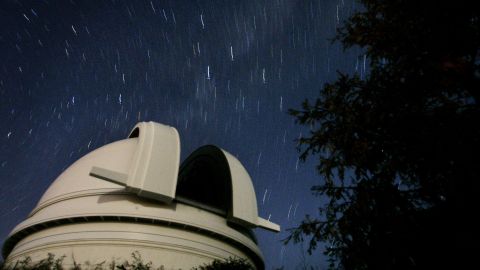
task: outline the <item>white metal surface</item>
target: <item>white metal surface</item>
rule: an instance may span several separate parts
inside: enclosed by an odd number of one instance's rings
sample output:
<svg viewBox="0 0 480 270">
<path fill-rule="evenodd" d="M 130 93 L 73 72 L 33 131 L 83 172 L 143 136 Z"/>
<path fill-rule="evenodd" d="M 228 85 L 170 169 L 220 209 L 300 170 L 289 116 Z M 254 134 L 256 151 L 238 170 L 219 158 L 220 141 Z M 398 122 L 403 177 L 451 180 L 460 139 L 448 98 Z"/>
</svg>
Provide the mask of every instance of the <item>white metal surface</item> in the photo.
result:
<svg viewBox="0 0 480 270">
<path fill-rule="evenodd" d="M 84 266 L 87 261 L 92 265 L 104 263 L 102 269 L 107 269 L 110 262 L 115 261 L 117 265 L 127 260 L 132 261 L 131 254 L 136 251 L 141 255 L 144 263 L 152 262 L 155 269 L 162 265 L 167 269 L 190 269 L 194 266 L 199 266 L 217 259 L 236 257 L 245 258 L 255 264 L 245 252 L 235 246 L 220 240 L 212 238 L 206 235 L 171 227 L 148 224 L 136 224 L 121 222 L 90 222 L 92 223 L 74 224 L 57 227 L 48 228 L 26 237 L 19 242 L 6 261 L 7 265 L 28 256 L 35 262 L 47 258 L 48 253 L 56 254 L 56 258 L 66 255 L 62 266 L 69 269 L 75 263 Z"/>
<path fill-rule="evenodd" d="M 168 267 L 184 267 L 183 262 L 190 267 L 201 261 L 210 261 L 216 258 L 226 258 L 232 254 L 250 260 L 259 268 L 264 268 L 262 255 L 250 233 L 251 228 L 260 227 L 279 232 L 279 226 L 259 217 L 254 187 L 248 173 L 239 160 L 226 151 L 214 146 L 202 147 L 187 158 L 187 161 L 196 161 L 199 153 L 213 157 L 212 169 L 222 171 L 221 183 L 231 185 L 231 194 L 227 195 L 228 209 L 227 213 L 203 207 L 196 207 L 194 201 L 189 205 L 175 199 L 179 172 L 180 143 L 177 132 L 174 128 L 151 122 L 137 124 L 128 139 L 118 141 L 96 149 L 75 162 L 53 182 L 25 221 L 16 226 L 7 238 L 3 251 L 7 263 L 21 256 L 40 256 L 49 250 L 60 255 L 76 253 L 83 258 L 93 258 L 104 250 L 103 260 L 113 254 L 131 254 L 133 247 L 146 254 L 164 254 L 171 263 L 167 263 Z M 238 224 L 229 226 L 231 222 Z"/>
<path fill-rule="evenodd" d="M 132 160 L 127 173 L 113 170 L 103 167 L 93 165 L 90 174 L 99 178 L 119 184 L 126 187 L 126 189 L 140 196 L 168 203 L 172 201 L 175 195 L 180 159 L 180 146 L 179 135 L 175 128 L 152 122 L 141 122 L 136 125 L 129 137 L 138 137 L 138 143 Z"/>
<path fill-rule="evenodd" d="M 257 201 L 253 185 L 249 174 L 239 160 L 225 150 L 221 149 L 227 160 L 231 178 L 230 180 L 232 184 L 232 206 L 229 218 L 232 221 L 245 226 L 254 227 L 259 227 L 273 231 L 278 232 L 280 231 L 280 226 L 267 220 L 260 218 L 258 215 Z"/>
</svg>

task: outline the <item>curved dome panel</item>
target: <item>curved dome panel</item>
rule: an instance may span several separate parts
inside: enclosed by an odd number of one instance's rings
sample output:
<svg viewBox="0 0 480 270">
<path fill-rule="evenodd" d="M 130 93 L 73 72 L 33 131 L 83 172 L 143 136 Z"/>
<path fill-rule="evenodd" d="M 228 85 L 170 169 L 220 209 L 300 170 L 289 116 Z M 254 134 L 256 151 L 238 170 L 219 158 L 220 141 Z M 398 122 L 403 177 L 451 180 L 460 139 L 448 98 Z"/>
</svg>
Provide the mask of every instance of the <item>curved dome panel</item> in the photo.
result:
<svg viewBox="0 0 480 270">
<path fill-rule="evenodd" d="M 191 202 L 195 205 L 208 207 L 214 211 L 218 211 L 226 213 L 229 221 L 244 226 L 252 228 L 257 226 L 274 231 L 279 231 L 279 226 L 259 217 L 255 192 L 250 176 L 239 160 L 226 151 L 218 147 L 211 145 L 207 145 L 197 149 L 183 162 L 180 171 L 176 196 L 177 201 Z"/>
<path fill-rule="evenodd" d="M 112 170 L 126 173 L 132 161 L 138 142 L 138 138 L 131 138 L 118 141 L 108 144 L 97 149 L 82 157 L 65 170 L 50 186 L 41 198 L 36 207 L 32 212 L 30 216 L 42 208 L 53 203 L 70 198 L 88 195 L 88 194 L 109 193 L 107 192 L 124 191 L 123 187 L 97 178 L 88 174 L 94 165 L 103 167 Z"/>
<path fill-rule="evenodd" d="M 138 138 L 138 143 L 133 157 L 126 173 L 122 171 L 117 171 L 97 165 L 93 166 L 90 174 L 102 179 L 113 182 L 126 187 L 128 191 L 133 192 L 142 197 L 152 199 L 166 203 L 171 203 L 175 195 L 179 167 L 180 151 L 180 144 L 178 132 L 172 127 L 152 122 L 141 122 L 136 125 L 129 137 L 132 138 Z"/>
</svg>

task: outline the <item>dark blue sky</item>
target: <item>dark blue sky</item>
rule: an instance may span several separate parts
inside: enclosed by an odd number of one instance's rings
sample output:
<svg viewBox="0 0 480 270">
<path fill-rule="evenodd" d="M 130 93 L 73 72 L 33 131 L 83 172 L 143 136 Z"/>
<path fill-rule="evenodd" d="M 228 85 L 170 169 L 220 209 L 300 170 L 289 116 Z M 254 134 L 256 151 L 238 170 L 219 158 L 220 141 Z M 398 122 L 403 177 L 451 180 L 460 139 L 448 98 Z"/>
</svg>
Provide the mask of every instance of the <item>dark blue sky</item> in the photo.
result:
<svg viewBox="0 0 480 270">
<path fill-rule="evenodd" d="M 308 213 L 316 215 L 319 200 L 310 194 L 309 187 L 321 181 L 314 171 L 314 160 L 299 165 L 294 140 L 304 132 L 287 113 L 289 108 L 297 108 L 305 98 L 315 98 L 324 83 L 336 78 L 336 70 L 365 73 L 364 59 L 358 50 L 343 51 L 341 45 L 331 43 L 335 30 L 355 8 L 354 0 L 296 1 L 281 0 L 249 1 L 36 1 L 1 1 L 0 13 L 0 243 L 13 227 L 26 217 L 50 183 L 67 167 L 83 155 L 103 145 L 126 137 L 137 121 L 155 121 L 176 127 L 180 133 L 182 146 L 182 159 L 203 144 L 215 144 L 237 156 L 250 173 L 255 185 L 260 215 L 282 225 L 282 233 L 277 234 L 256 230 L 268 269 L 284 265 L 288 269 L 300 268 L 305 264 L 326 265 L 318 250 L 312 257 L 305 254 L 306 245 L 284 245 L 280 242 L 289 234 L 283 230 L 295 226 Z"/>
</svg>

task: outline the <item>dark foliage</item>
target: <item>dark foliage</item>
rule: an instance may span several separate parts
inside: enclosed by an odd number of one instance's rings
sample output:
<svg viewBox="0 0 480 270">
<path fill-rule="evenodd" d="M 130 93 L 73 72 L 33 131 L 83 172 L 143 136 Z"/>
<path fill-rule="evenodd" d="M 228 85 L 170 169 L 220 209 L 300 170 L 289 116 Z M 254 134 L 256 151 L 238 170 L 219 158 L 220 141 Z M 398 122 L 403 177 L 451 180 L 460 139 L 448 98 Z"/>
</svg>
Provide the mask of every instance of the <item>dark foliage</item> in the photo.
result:
<svg viewBox="0 0 480 270">
<path fill-rule="evenodd" d="M 107 269 L 114 270 L 162 270 L 166 269 L 163 265 L 157 268 L 153 267 L 152 262 L 145 263 L 138 251 L 132 252 L 132 257 L 131 261 L 126 260 L 122 263 L 114 261 L 107 264 L 105 261 L 98 264 L 92 264 L 88 262 L 85 262 L 81 264 L 73 260 L 73 265 L 65 265 L 63 261 L 67 257 L 64 255 L 59 258 L 55 258 L 55 255 L 51 253 L 48 254 L 48 257 L 37 262 L 32 262 L 31 257 L 26 257 L 18 261 L 13 265 L 5 266 L 2 261 L 0 265 L 0 270 L 65 270 L 63 269 L 76 270 L 88 269 L 101 270 Z M 252 270 L 256 269 L 245 259 L 231 257 L 225 260 L 214 260 L 213 262 L 197 267 L 191 269 L 193 270 Z"/>
<path fill-rule="evenodd" d="M 226 260 L 215 260 L 211 263 L 206 265 L 200 266 L 197 268 L 192 269 L 194 270 L 253 270 L 255 269 L 247 260 L 239 258 L 230 258 Z"/>
<path fill-rule="evenodd" d="M 49 252 L 47 258 L 41 260 L 35 263 L 32 263 L 31 257 L 27 257 L 21 260 L 17 261 L 14 265 L 10 267 L 5 267 L 3 264 L 0 269 L 13 270 L 13 269 L 26 270 L 34 269 L 43 270 L 60 270 L 64 269 L 62 265 L 63 261 L 66 256 L 63 256 L 59 258 L 55 258 L 55 255 Z"/>
<path fill-rule="evenodd" d="M 365 49 L 370 65 L 370 71 L 366 79 L 362 80 L 356 75 L 339 74 L 337 81 L 325 85 L 316 101 L 305 101 L 301 110 L 290 110 L 300 124 L 310 127 L 311 133 L 299 140 L 302 160 L 312 155 L 319 158 L 318 169 L 322 181 L 311 190 L 328 202 L 320 207 L 319 217 L 307 217 L 285 241 L 309 241 L 311 254 L 319 241 L 327 243 L 325 253 L 330 258 L 331 268 L 350 269 L 445 269 L 454 261 L 458 266 L 471 260 L 470 247 L 478 233 L 478 222 L 474 221 L 479 178 L 480 122 L 480 10 L 474 1 L 452 1 L 362 0 L 363 9 L 352 16 L 338 32 L 337 38 L 347 47 L 359 46 Z"/>
</svg>

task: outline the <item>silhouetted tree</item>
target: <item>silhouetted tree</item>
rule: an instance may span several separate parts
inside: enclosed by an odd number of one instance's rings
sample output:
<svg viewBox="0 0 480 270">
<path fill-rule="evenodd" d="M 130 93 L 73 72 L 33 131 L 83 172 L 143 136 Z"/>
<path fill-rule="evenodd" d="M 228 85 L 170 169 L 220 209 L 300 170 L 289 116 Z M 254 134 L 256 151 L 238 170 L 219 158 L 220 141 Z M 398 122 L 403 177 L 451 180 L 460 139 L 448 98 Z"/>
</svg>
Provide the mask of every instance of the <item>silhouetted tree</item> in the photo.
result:
<svg viewBox="0 0 480 270">
<path fill-rule="evenodd" d="M 469 249 L 478 233 L 478 222 L 475 221 L 479 177 L 480 123 L 480 58 L 480 10 L 475 1 L 455 1 L 361 0 L 362 8 L 351 16 L 338 31 L 337 38 L 346 48 L 357 46 L 364 48 L 370 67 L 368 75 L 363 81 L 356 75 L 340 74 L 336 82 L 325 84 L 316 102 L 304 101 L 302 109 L 290 111 L 299 123 L 310 128 L 310 134 L 298 140 L 302 160 L 312 155 L 319 158 L 317 170 L 321 176 L 320 185 L 312 187 L 312 191 L 326 200 L 317 217 L 307 216 L 285 241 L 309 241 L 311 254 L 319 241 L 326 242 L 325 254 L 329 257 L 331 268 L 350 269 L 444 269 L 453 261 L 460 265 L 471 260 Z"/>
</svg>

